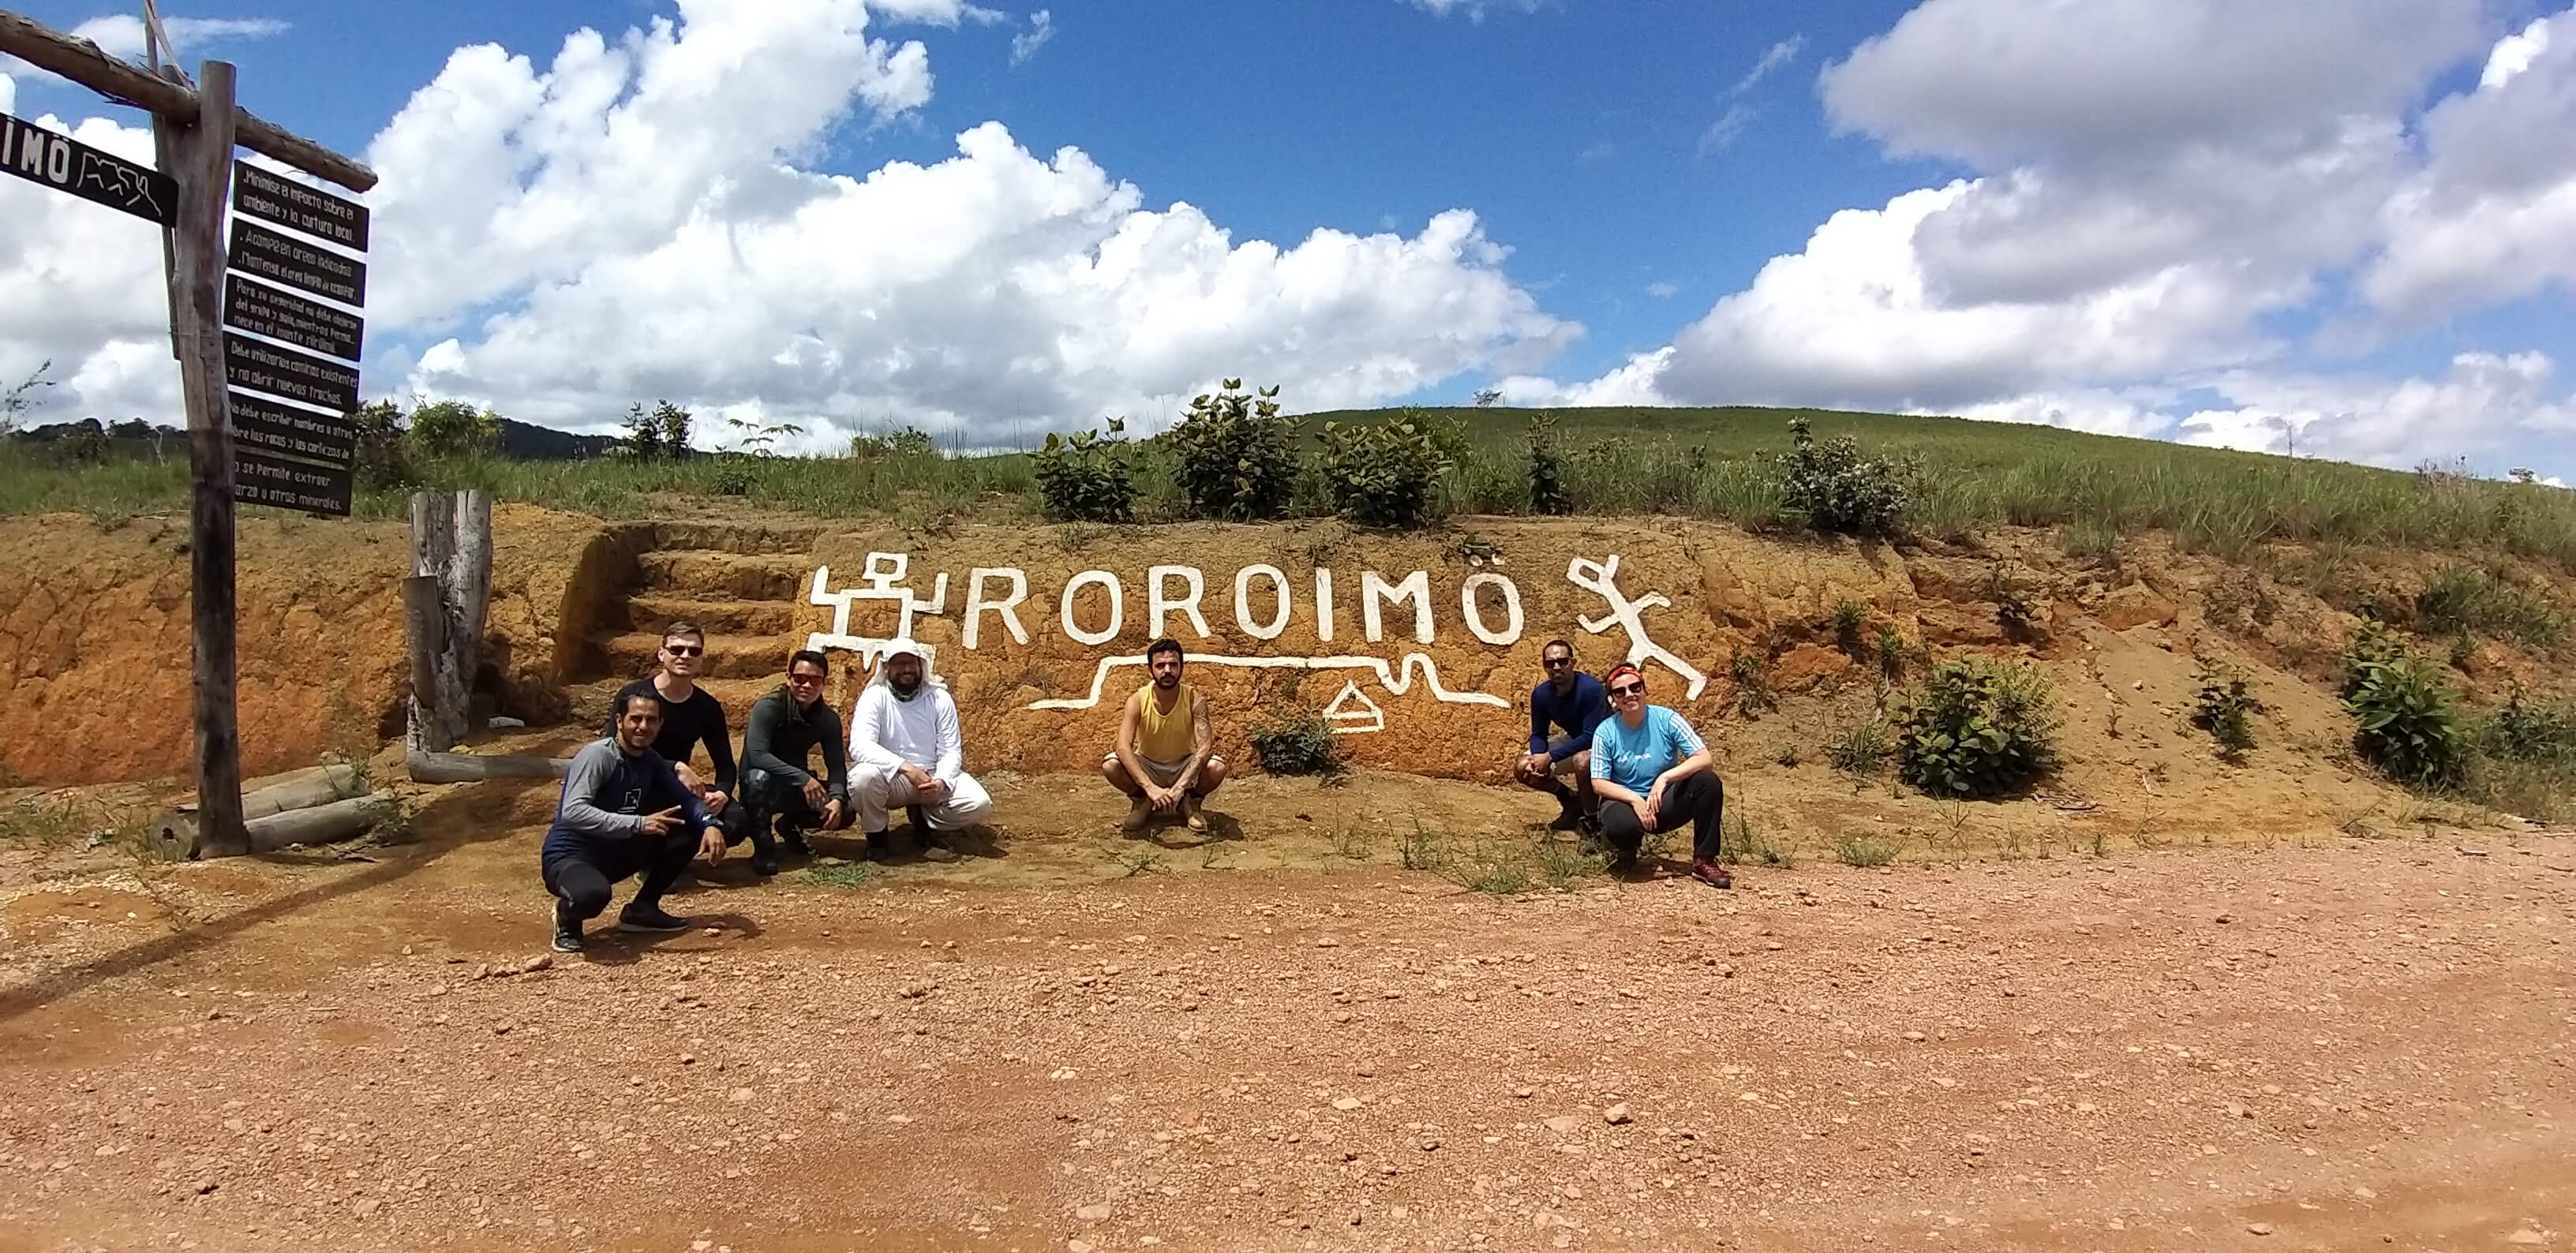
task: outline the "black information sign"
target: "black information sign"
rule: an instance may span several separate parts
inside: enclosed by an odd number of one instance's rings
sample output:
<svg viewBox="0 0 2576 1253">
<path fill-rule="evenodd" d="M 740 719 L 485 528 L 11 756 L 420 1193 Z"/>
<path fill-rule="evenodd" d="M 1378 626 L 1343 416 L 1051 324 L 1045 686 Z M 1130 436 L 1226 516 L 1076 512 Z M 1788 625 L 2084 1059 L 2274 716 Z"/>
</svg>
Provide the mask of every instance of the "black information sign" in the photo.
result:
<svg viewBox="0 0 2576 1253">
<path fill-rule="evenodd" d="M 227 276 L 225 325 L 351 361 L 359 358 L 364 321 L 346 312 L 236 275 Z"/>
<path fill-rule="evenodd" d="M 365 263 L 238 218 L 233 219 L 228 265 L 233 269 L 281 283 L 349 305 L 363 306 L 366 271 Z"/>
<path fill-rule="evenodd" d="M 236 162 L 232 204 L 235 211 L 361 251 L 368 249 L 369 212 L 358 204 L 269 172 L 247 162 Z"/>
<path fill-rule="evenodd" d="M 227 332 L 224 337 L 227 381 L 235 386 L 307 403 L 338 413 L 346 413 L 358 407 L 359 373 L 346 365 Z"/>
<path fill-rule="evenodd" d="M 174 180 L 158 171 L 108 154 L 5 113 L 0 113 L 0 170 L 137 216 L 167 228 L 174 221 L 177 192 Z"/>
<path fill-rule="evenodd" d="M 230 392 L 230 411 L 236 445 L 312 459 L 345 468 L 353 462 L 356 446 L 356 428 L 347 418 L 291 406 L 236 390 Z"/>
<path fill-rule="evenodd" d="M 291 509 L 316 514 L 347 517 L 351 511 L 352 473 L 348 468 L 319 466 L 278 457 L 257 449 L 237 445 L 234 451 L 235 501 Z"/>
</svg>

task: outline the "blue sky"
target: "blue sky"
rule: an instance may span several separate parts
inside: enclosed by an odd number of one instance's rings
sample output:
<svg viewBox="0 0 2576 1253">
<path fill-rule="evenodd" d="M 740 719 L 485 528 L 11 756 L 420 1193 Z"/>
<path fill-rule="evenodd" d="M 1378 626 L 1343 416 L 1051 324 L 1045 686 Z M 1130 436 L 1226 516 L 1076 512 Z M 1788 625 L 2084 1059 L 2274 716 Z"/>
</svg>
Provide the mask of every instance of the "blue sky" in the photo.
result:
<svg viewBox="0 0 2576 1253">
<path fill-rule="evenodd" d="M 2394 465 L 2461 454 L 2491 474 L 2513 464 L 2576 472 L 2569 267 L 2540 238 L 2484 251 L 2463 244 L 2552 225 L 2576 190 L 2576 155 L 2546 144 L 2502 185 L 2487 154 L 2576 97 L 2576 14 L 2527 0 L 2285 0 L 2258 13 L 2217 0 L 1935 0 L 1835 5 L 1476 0 L 1064 4 L 986 11 L 951 0 L 775 0 L 875 51 L 797 62 L 800 90 L 835 103 L 813 126 L 783 122 L 759 70 L 725 65 L 723 46 L 786 64 L 803 37 L 748 1 L 371 5 L 254 0 L 247 7 L 169 12 L 259 27 L 186 49 L 235 61 L 251 108 L 386 168 L 377 264 L 388 298 L 372 302 L 369 390 L 464 395 L 555 426 L 590 427 L 646 390 L 835 432 L 898 419 L 1008 439 L 1117 412 L 1153 414 L 1228 373 L 1276 379 L 1315 404 L 1459 401 L 1495 385 L 1517 404 L 1785 402 L 1957 412 L 2277 450 L 2286 423 L 2307 449 Z M 657 17 L 677 21 L 676 45 L 639 58 L 582 119 L 605 132 L 623 107 L 690 157 L 659 218 L 618 203 L 601 245 L 555 220 L 652 182 L 570 142 L 527 139 L 536 108 L 460 121 L 414 100 L 432 84 L 482 100 L 561 86 L 566 36 L 588 26 L 611 48 Z M 59 83 L 18 75 L 15 113 L 133 119 Z M 861 197 L 825 183 L 908 161 L 943 183 Z M 745 238 L 838 260 L 829 282 L 749 261 Z M 446 280 L 455 249 L 531 231 L 489 274 Z M 663 271 L 730 266 L 713 237 L 743 263 L 723 297 L 677 292 Z M 97 365 L 71 403 L 138 403 L 146 384 Z M 63 30 L 130 8 L 37 0 L 22 10 Z M 872 262 L 811 221 L 840 193 L 840 224 L 887 249 Z M 997 121 L 1018 152 L 961 157 L 960 135 Z M 1121 226 L 1164 242 L 1127 269 L 1107 243 Z M 879 273 L 927 250 L 952 263 L 893 284 Z M 524 72 L 459 56 L 486 43 L 528 60 Z M 1464 244 L 1429 225 L 1455 209 L 1474 215 Z M 1302 250 L 1318 230 L 1378 244 Z M 723 359 L 686 360 L 693 344 L 730 338 Z M 1084 271 L 1079 300 L 1051 286 L 1067 268 Z M 803 181 L 772 193 L 760 166 Z M 442 205 L 443 179 L 478 191 Z M 916 40 L 926 78 L 900 64 Z"/>
</svg>

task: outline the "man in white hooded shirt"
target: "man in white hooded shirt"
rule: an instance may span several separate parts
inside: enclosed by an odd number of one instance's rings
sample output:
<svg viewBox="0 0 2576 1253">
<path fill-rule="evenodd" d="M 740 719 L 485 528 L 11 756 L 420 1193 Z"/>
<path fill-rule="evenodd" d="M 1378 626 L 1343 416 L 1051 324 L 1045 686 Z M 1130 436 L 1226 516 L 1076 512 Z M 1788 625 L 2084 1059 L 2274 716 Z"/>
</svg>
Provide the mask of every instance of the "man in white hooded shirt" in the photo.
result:
<svg viewBox="0 0 2576 1253">
<path fill-rule="evenodd" d="M 980 823 L 990 812 L 992 802 L 983 787 L 962 769 L 962 737 L 956 704 L 941 682 L 928 676 L 927 647 L 908 639 L 887 644 L 878 673 L 857 700 L 850 727 L 850 788 L 871 855 L 887 854 L 889 811 L 895 807 L 908 807 L 925 856 L 955 855 L 944 847 L 943 834 Z"/>
</svg>

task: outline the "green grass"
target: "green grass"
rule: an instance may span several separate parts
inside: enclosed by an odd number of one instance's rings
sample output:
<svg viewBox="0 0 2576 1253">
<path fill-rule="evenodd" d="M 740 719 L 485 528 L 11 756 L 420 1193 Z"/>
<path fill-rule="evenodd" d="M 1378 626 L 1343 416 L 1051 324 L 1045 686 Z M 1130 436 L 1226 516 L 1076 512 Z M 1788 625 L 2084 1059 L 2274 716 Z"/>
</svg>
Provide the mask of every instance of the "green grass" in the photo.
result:
<svg viewBox="0 0 2576 1253">
<path fill-rule="evenodd" d="M 805 884 L 846 888 L 862 886 L 875 879 L 879 872 L 877 867 L 868 863 L 836 860 L 819 863 L 799 873 L 798 880 Z"/>
<path fill-rule="evenodd" d="M 2401 472 L 2031 426 L 1947 418 L 1781 409 L 1605 407 L 1559 411 L 1555 438 L 1577 514 L 1671 514 L 1721 520 L 1760 530 L 1785 522 L 1768 457 L 1787 450 L 1789 418 L 1807 416 L 1819 440 L 1851 433 L 1874 453 L 1916 457 L 1925 471 L 1910 528 L 1920 536 L 1957 539 L 2002 524 L 2057 528 L 2070 553 L 2109 559 L 2123 535 L 2161 528 L 2190 550 L 2241 559 L 2268 541 L 2499 549 L 2576 568 L 2576 493 L 2437 471 Z M 917 529 L 935 530 L 963 515 L 1037 516 L 1033 463 L 1023 452 L 976 456 L 653 461 L 516 461 L 488 458 L 427 464 L 421 487 L 484 487 L 499 501 L 521 501 L 619 519 L 653 512 L 655 495 L 726 496 L 767 508 L 826 517 L 895 516 Z M 70 469 L 23 445 L 0 452 L 0 514 L 79 511 L 107 522 L 184 503 L 185 457 Z M 1466 445 L 1439 485 L 1440 501 L 1452 512 L 1528 513 L 1525 442 L 1530 410 L 1454 408 L 1428 411 L 1461 424 Z M 1139 447 L 1140 521 L 1179 518 L 1182 501 L 1162 448 Z M 360 515 L 399 515 L 405 490 L 361 491 Z M 1327 421 L 1384 421 L 1394 410 L 1313 413 L 1301 419 L 1310 438 Z M 1322 492 L 1308 473 L 1296 498 L 1301 512 L 1324 513 Z"/>
<path fill-rule="evenodd" d="M 1837 859 L 1849 866 L 1867 868 L 1886 866 L 1895 859 L 1898 850 L 1894 841 L 1849 833 L 1838 835 L 1835 844 Z"/>
</svg>

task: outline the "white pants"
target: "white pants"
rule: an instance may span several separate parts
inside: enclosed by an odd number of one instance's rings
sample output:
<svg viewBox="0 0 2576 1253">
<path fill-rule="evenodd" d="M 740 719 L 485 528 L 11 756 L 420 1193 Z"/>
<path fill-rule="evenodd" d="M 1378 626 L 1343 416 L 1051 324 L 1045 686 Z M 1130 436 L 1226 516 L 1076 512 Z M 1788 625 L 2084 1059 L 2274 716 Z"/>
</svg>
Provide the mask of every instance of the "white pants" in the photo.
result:
<svg viewBox="0 0 2576 1253">
<path fill-rule="evenodd" d="M 867 764 L 854 764 L 849 773 L 859 826 L 863 832 L 881 832 L 888 827 L 890 809 L 908 807 L 916 802 L 916 789 L 903 773 Z M 924 807 L 929 826 L 939 830 L 954 830 L 980 823 L 993 807 L 989 795 L 971 776 L 961 773 L 954 782 L 949 798 L 941 804 Z"/>
</svg>

